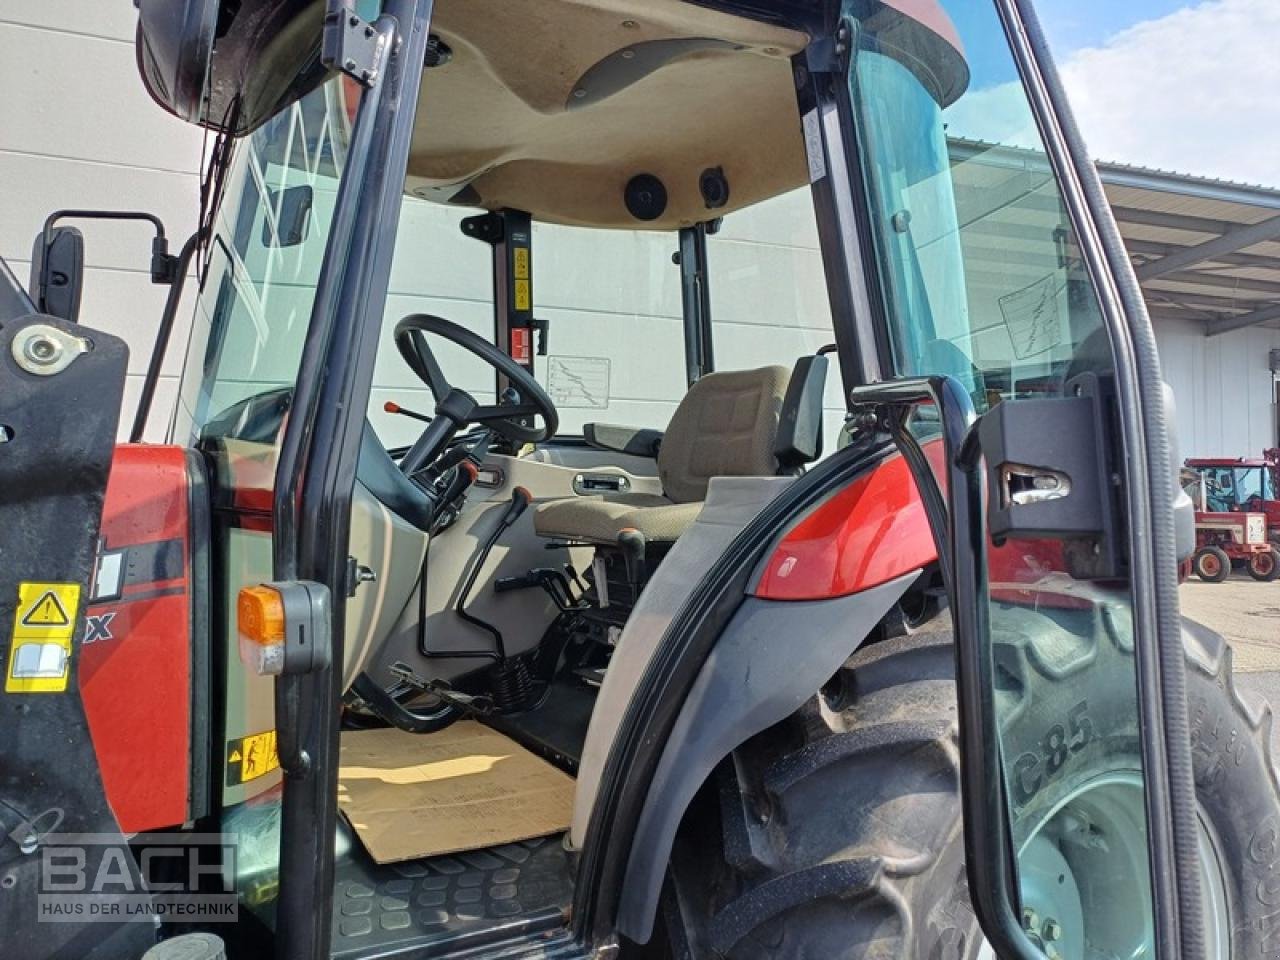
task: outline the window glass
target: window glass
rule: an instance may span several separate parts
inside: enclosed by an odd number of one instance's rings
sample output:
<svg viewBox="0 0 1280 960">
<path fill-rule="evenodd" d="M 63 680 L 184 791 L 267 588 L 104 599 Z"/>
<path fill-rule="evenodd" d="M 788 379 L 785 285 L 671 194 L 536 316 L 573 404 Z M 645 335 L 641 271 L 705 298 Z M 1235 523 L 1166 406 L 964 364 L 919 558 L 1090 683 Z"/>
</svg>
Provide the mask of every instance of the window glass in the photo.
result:
<svg viewBox="0 0 1280 960">
<path fill-rule="evenodd" d="M 800 356 L 815 353 L 835 340 L 811 192 L 808 186 L 729 214 L 717 232 L 706 239 L 715 369 L 719 370 L 746 369 L 775 364 L 791 367 Z M 832 354 L 826 382 L 823 454 L 833 451 L 846 410 L 838 365 Z"/>
<path fill-rule="evenodd" d="M 678 245 L 676 236 L 667 232 L 604 230 L 535 223 L 533 234 L 533 294 L 535 315 L 550 321 L 547 357 L 535 356 L 535 373 L 556 402 L 563 434 L 580 434 L 584 423 L 601 422 L 664 429 L 687 388 L 679 268 L 671 259 Z"/>
<path fill-rule="evenodd" d="M 240 145 L 229 175 L 223 204 L 216 217 L 208 260 L 199 297 L 174 426 L 174 437 L 235 435 L 271 441 L 280 418 L 261 424 L 270 436 L 245 436 L 246 425 L 261 408 L 254 401 L 271 392 L 291 389 L 297 375 L 336 196 L 342 155 L 350 123 L 337 82 L 331 82 L 271 119 Z"/>
<path fill-rule="evenodd" d="M 982 36 L 998 24 L 990 5 L 950 3 L 946 5 L 970 54 L 968 90 L 944 107 L 914 69 L 913 54 L 871 31 L 863 35 L 857 59 L 854 95 L 864 137 L 876 243 L 883 269 L 880 281 L 890 320 L 890 342 L 899 375 L 948 372 L 970 385 L 980 411 L 998 398 L 1058 393 L 1073 355 L 1091 334 L 1101 329 L 1101 316 L 1060 194 L 1007 51 Z"/>
<path fill-rule="evenodd" d="M 606 230 L 534 223 L 532 247 L 534 316 L 549 322 L 546 356 L 535 355 L 535 374 L 558 405 L 561 435 L 581 434 L 584 423 L 605 422 L 663 429 L 686 390 L 679 268 L 671 261 L 678 241 L 670 232 Z M 484 211 L 453 207 L 409 196 L 404 200 L 369 414 L 381 441 L 389 447 L 410 444 L 421 431 L 418 422 L 383 412 L 386 400 L 429 413 L 434 403 L 428 390 L 405 365 L 393 343 L 393 330 L 402 316 L 417 312 L 434 314 L 457 323 L 492 342 L 494 330 L 491 247 L 461 233 L 461 219 Z M 463 350 L 434 337 L 427 338 L 451 384 L 491 403 L 496 392 L 492 368 Z"/>
<path fill-rule="evenodd" d="M 846 8 L 861 22 L 851 84 L 867 202 L 893 375 L 951 375 L 967 385 L 978 410 L 1086 389 L 1091 380 L 1070 381 L 1085 371 L 1102 380 L 1114 372 L 1099 307 L 994 5 L 965 0 L 909 5 L 852 0 Z M 1027 936 L 1049 956 L 1148 957 L 1155 953 L 1131 587 L 1123 561 L 1104 568 L 1102 543 L 1033 537 L 996 543 L 988 535 L 980 596 L 957 601 L 984 604 L 985 645 L 995 669 L 994 702 L 1021 902 L 1017 909 Z M 922 435 L 936 429 L 936 415 L 915 425 Z"/>
</svg>

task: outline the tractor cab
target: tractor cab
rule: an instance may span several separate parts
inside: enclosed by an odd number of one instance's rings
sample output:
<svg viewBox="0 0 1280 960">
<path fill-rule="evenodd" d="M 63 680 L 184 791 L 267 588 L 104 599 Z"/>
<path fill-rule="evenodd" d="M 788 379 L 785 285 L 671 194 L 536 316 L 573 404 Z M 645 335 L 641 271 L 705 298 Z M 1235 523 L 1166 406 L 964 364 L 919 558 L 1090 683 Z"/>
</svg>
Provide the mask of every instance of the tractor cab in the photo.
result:
<svg viewBox="0 0 1280 960">
<path fill-rule="evenodd" d="M 1202 489 L 1205 500 L 1205 509 L 1221 512 L 1245 511 L 1266 513 L 1269 538 L 1280 543 L 1280 450 L 1268 449 L 1260 459 L 1243 458 L 1227 459 L 1201 458 L 1187 460 L 1185 466 L 1188 482 L 1197 485 L 1192 497 L 1196 501 Z"/>
<path fill-rule="evenodd" d="M 1278 807 L 1256 723 L 1197 796 L 1185 684 L 1214 706 L 1195 715 L 1202 751 L 1246 712 L 1228 694 L 1221 638 L 1188 634 L 1195 669 L 1185 667 L 1174 587 L 1178 559 L 1190 554 L 1191 505 L 1174 483 L 1154 341 L 1113 226 L 1022 1 L 559 0 L 515 5 L 494 0 L 141 0 L 138 49 L 142 80 L 162 108 L 212 131 L 199 230 L 190 243 L 200 285 L 167 445 L 110 447 L 101 437 L 111 404 L 75 419 L 94 381 L 55 394 L 52 377 L 124 377 L 114 339 L 25 306 L 0 334 L 23 404 L 0 398 L 0 490 L 16 489 L 40 409 L 65 414 L 68 437 L 8 509 L 73 495 L 87 524 L 55 537 L 53 506 L 29 539 L 67 544 L 57 563 L 0 566 L 0 630 L 13 626 L 5 691 L 29 730 L 70 729 L 84 781 L 33 778 L 3 809 L 33 810 L 56 788 L 84 797 L 69 825 L 116 839 L 136 853 L 144 926 L 102 924 L 101 956 L 126 956 L 149 936 L 160 960 L 215 934 L 237 957 L 652 956 L 1186 957 L 1263 955 L 1275 938 L 1260 890 L 1275 847 L 1239 834 Z M 206 842 L 225 853 L 194 889 L 149 885 L 147 850 Z M 70 622 L 93 618 L 93 646 L 34 619 L 55 574 L 84 594 L 51 592 Z M 134 748 L 139 715 L 168 732 L 162 752 Z M 36 865 L 23 859 L 20 892 L 44 895 Z M 232 916 L 220 923 L 191 908 L 212 895 Z M 13 935 L 34 951 L 44 929 L 20 920 Z M 88 943 L 73 921 L 47 944 Z M 11 734 L 33 764 L 44 741 Z"/>
</svg>

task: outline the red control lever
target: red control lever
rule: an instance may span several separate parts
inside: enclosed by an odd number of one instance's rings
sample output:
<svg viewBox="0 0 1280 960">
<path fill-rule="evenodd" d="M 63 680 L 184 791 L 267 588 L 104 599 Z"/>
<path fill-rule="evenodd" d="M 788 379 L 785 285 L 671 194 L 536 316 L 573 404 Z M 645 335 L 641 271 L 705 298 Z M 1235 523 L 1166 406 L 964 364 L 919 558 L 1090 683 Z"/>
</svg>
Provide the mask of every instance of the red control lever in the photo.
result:
<svg viewBox="0 0 1280 960">
<path fill-rule="evenodd" d="M 430 423 L 432 418 L 428 416 L 402 407 L 393 401 L 386 401 L 383 406 L 384 411 L 390 414 L 402 415 L 426 423 Z"/>
</svg>

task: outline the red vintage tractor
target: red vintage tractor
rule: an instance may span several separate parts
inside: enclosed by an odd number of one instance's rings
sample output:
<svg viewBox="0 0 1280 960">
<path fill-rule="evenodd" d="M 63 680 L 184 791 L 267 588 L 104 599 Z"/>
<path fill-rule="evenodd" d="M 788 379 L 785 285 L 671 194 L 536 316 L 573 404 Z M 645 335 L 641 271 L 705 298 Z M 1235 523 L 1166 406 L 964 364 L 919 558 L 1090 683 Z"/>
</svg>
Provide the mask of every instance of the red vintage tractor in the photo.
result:
<svg viewBox="0 0 1280 960">
<path fill-rule="evenodd" d="M 1191 459 L 1186 462 L 1184 485 L 1196 506 L 1196 553 L 1191 564 L 1198 577 L 1209 582 L 1221 582 L 1227 579 L 1234 565 L 1243 565 L 1255 580 L 1269 582 L 1280 576 L 1280 502 L 1277 498 L 1277 472 L 1280 468 L 1280 450 L 1269 449 L 1260 460 L 1232 459 Z"/>
<path fill-rule="evenodd" d="M 1215 457 L 1205 457 L 1187 461 L 1187 469 L 1203 475 L 1206 480 L 1206 492 L 1213 509 L 1241 510 L 1267 514 L 1267 538 L 1273 543 L 1280 543 L 1280 447 L 1271 447 L 1263 451 L 1260 459 Z"/>
</svg>

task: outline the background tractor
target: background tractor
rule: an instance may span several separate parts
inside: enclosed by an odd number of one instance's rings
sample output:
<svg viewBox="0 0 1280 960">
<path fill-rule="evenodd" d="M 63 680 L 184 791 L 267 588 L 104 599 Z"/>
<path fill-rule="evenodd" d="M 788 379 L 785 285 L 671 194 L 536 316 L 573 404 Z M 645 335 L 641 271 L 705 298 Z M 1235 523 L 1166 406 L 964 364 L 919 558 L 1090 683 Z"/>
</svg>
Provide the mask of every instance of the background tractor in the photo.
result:
<svg viewBox="0 0 1280 960">
<path fill-rule="evenodd" d="M 1203 580 L 1216 583 L 1226 580 L 1235 565 L 1243 566 L 1255 580 L 1269 582 L 1280 576 L 1280 532 L 1273 519 L 1280 516 L 1280 500 L 1275 499 L 1275 472 L 1277 465 L 1272 451 L 1267 451 L 1267 458 L 1261 461 L 1188 459 L 1183 474 L 1183 486 L 1196 505 L 1196 552 L 1192 560 L 1193 571 Z"/>
</svg>

